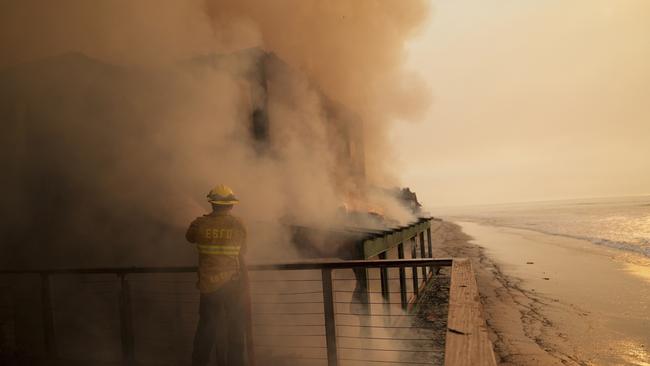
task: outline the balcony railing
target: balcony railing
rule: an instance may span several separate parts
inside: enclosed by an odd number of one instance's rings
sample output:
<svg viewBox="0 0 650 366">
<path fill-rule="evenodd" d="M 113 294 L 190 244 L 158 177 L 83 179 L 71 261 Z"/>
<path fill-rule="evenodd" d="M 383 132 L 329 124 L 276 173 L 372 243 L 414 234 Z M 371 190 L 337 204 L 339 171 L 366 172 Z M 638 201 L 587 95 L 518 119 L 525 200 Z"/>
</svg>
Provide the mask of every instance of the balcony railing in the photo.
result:
<svg viewBox="0 0 650 366">
<path fill-rule="evenodd" d="M 288 301 L 276 303 L 278 305 L 289 306 L 299 304 L 322 304 L 322 311 L 317 311 L 307 315 L 323 315 L 323 321 L 327 365 L 339 365 L 341 359 L 337 345 L 337 315 L 344 316 L 354 315 L 363 317 L 384 316 L 400 317 L 406 314 L 372 314 L 367 308 L 379 304 L 386 305 L 397 304 L 406 307 L 407 290 L 416 296 L 426 277 L 418 277 L 418 268 L 436 268 L 452 265 L 452 259 L 411 258 L 413 259 L 380 260 L 326 261 L 320 260 L 290 263 L 249 265 L 248 269 L 251 274 L 251 285 L 263 283 L 268 295 L 269 282 L 283 283 L 285 287 L 293 288 L 294 292 L 306 283 L 320 282 L 320 289 L 310 292 L 318 295 L 320 299 L 316 301 L 314 296 L 307 301 Z M 1 275 L 40 275 L 41 310 L 45 348 L 49 357 L 55 360 L 58 356 L 51 281 L 54 276 L 85 275 L 115 275 L 120 283 L 118 296 L 121 342 L 123 365 L 136 365 L 136 355 L 134 330 L 132 294 L 129 277 L 138 274 L 162 274 L 195 272 L 197 267 L 128 267 L 120 268 L 68 269 L 0 271 Z M 357 313 L 337 311 L 336 304 L 347 303 L 355 303 L 354 299 L 343 301 L 335 301 L 337 292 L 354 292 L 334 285 L 338 282 L 356 283 L 357 279 L 349 276 L 341 278 L 333 277 L 333 271 L 352 269 L 378 269 L 381 278 L 372 278 L 371 281 L 379 281 L 381 298 L 381 302 L 367 301 L 358 302 L 363 310 Z M 288 271 L 302 273 L 289 280 L 281 277 L 271 278 L 267 274 L 257 279 L 255 272 L 269 272 L 284 273 Z M 391 303 L 390 292 L 388 285 L 391 279 L 399 282 L 400 303 Z M 389 278 L 387 272 L 389 268 L 399 269 L 399 277 Z M 305 273 L 319 271 L 321 276 L 317 279 Z M 255 311 L 252 318 L 264 316 L 264 311 Z M 277 314 L 276 318 L 283 314 L 274 310 L 270 314 Z M 412 279 L 412 285 L 407 287 L 407 279 Z M 305 312 L 295 312 L 296 317 Z M 410 267 L 410 277 L 407 277 L 407 271 Z M 256 302 L 264 307 L 264 301 Z M 282 296 L 279 291 L 276 296 Z"/>
</svg>

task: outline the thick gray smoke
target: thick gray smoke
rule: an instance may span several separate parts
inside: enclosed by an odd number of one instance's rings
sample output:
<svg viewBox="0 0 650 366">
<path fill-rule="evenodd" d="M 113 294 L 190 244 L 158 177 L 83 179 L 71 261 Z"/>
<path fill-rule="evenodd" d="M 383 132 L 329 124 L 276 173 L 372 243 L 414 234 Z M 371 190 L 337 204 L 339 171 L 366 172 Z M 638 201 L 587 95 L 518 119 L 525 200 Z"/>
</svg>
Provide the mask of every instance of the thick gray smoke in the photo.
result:
<svg viewBox="0 0 650 366">
<path fill-rule="evenodd" d="M 237 213 L 258 230 L 259 247 L 287 243 L 286 233 L 272 229 L 281 221 L 319 226 L 336 225 L 342 206 L 379 211 L 402 222 L 409 219 L 408 211 L 376 187 L 387 187 L 398 183 L 391 169 L 390 155 L 382 135 L 390 119 L 416 117 L 426 93 L 400 70 L 402 44 L 422 20 L 427 7 L 420 3 L 348 1 L 327 2 L 307 1 L 256 2 L 238 1 L 95 1 L 67 0 L 55 2 L 30 0 L 0 4 L 0 115 L 3 121 L 2 149 L 3 190 L 2 267 L 33 266 L 82 266 L 128 264 L 167 264 L 194 261 L 191 246 L 182 247 L 182 233 L 190 219 L 206 211 L 205 192 L 220 181 L 231 185 L 243 201 Z M 262 110 L 267 123 L 262 138 L 251 127 L 251 116 Z"/>
</svg>

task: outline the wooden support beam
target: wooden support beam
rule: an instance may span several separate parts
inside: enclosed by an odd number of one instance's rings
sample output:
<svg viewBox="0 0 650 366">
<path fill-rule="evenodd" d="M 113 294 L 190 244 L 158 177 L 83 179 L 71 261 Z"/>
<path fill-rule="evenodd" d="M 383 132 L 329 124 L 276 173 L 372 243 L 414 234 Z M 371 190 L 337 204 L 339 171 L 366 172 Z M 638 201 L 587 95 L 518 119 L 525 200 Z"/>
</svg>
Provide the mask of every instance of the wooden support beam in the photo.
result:
<svg viewBox="0 0 650 366">
<path fill-rule="evenodd" d="M 421 256 L 419 257 L 423 258 L 427 258 L 426 254 L 424 238 L 424 231 L 419 232 L 419 238 L 418 242 Z M 423 280 L 426 281 L 427 277 L 427 267 L 423 266 L 421 268 Z"/>
<path fill-rule="evenodd" d="M 335 311 L 334 304 L 334 295 L 332 281 L 332 269 L 321 269 L 322 279 L 323 300 L 326 337 L 327 357 L 327 362 L 328 366 L 338 366 L 336 331 Z"/>
<path fill-rule="evenodd" d="M 427 243 L 429 255 L 429 258 L 433 258 L 432 244 L 432 240 L 431 229 L 430 227 L 426 229 L 427 237 Z M 430 267 L 430 271 L 434 273 L 434 267 Z M 438 270 L 436 270 L 435 272 L 437 275 L 438 271 Z"/>
<path fill-rule="evenodd" d="M 399 271 L 400 295 L 402 308 L 407 310 L 408 304 L 406 282 L 405 268 L 400 266 Z M 398 259 L 404 259 L 404 244 L 399 242 L 398 247 Z"/>
<path fill-rule="evenodd" d="M 363 241 L 364 258 L 369 258 L 377 255 L 396 246 L 400 243 L 406 242 L 411 238 L 419 233 L 431 228 L 437 229 L 441 224 L 441 222 L 431 219 L 427 219 L 401 229 L 392 231 L 380 236 Z"/>
<path fill-rule="evenodd" d="M 388 268 L 380 268 L 380 280 L 382 296 L 385 302 L 390 302 L 390 292 Z M 379 254 L 379 259 L 381 260 L 385 260 L 387 256 L 386 253 L 387 252 L 383 252 Z"/>
<path fill-rule="evenodd" d="M 417 266 L 414 266 L 410 269 L 412 269 L 412 277 L 413 293 L 416 298 L 419 294 L 419 284 L 418 271 Z M 416 257 L 417 259 L 417 247 L 416 236 L 414 236 L 410 239 L 411 249 L 411 258 L 415 259 Z"/>
</svg>

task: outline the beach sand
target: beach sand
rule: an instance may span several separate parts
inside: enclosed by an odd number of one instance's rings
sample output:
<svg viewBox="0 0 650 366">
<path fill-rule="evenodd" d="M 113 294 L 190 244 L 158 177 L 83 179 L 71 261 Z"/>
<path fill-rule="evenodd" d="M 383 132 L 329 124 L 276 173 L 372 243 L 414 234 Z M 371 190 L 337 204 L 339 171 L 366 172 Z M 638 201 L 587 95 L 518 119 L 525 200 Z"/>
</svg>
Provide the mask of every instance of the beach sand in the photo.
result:
<svg viewBox="0 0 650 366">
<path fill-rule="evenodd" d="M 435 256 L 469 257 L 473 263 L 490 333 L 500 365 L 650 365 L 650 286 L 649 267 L 618 260 L 618 253 L 612 249 L 601 248 L 585 241 L 541 234 L 533 231 L 486 226 L 465 222 L 458 224 L 447 222 L 433 235 Z"/>
</svg>

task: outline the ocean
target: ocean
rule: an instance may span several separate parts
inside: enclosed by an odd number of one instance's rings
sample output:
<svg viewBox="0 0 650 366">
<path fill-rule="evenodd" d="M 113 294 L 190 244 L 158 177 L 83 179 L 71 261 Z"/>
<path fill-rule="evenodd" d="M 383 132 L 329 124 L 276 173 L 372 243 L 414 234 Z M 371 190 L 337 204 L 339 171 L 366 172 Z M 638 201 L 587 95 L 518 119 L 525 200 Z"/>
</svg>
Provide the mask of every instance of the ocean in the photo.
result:
<svg viewBox="0 0 650 366">
<path fill-rule="evenodd" d="M 546 234 L 562 236 L 589 241 L 593 244 L 619 250 L 622 258 L 637 262 L 650 263 L 650 196 L 640 196 L 636 197 L 580 199 L 572 200 L 478 206 L 440 210 L 443 216 L 453 221 L 470 221 L 485 225 L 500 226 L 531 230 Z"/>
</svg>

